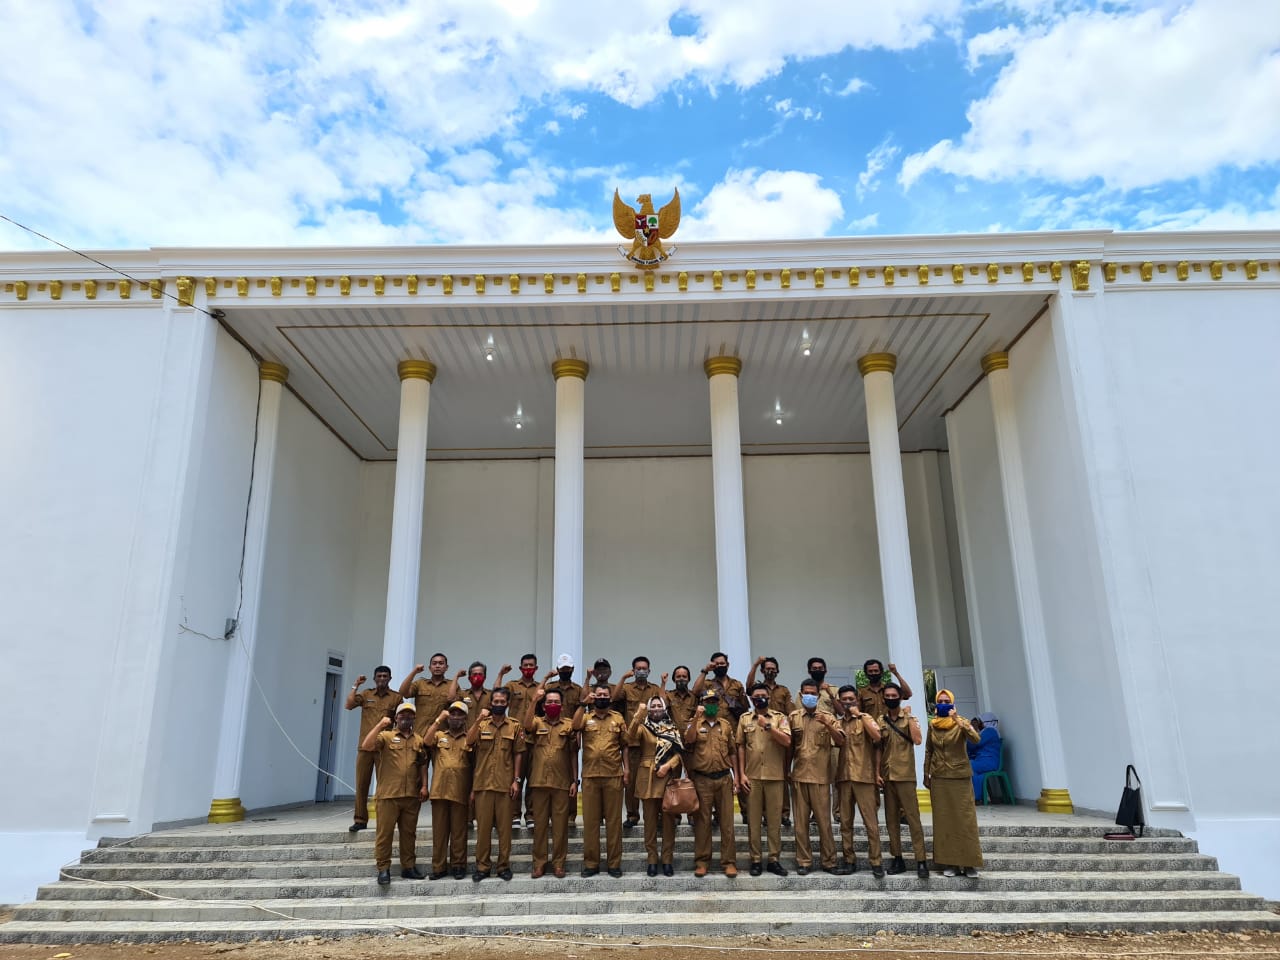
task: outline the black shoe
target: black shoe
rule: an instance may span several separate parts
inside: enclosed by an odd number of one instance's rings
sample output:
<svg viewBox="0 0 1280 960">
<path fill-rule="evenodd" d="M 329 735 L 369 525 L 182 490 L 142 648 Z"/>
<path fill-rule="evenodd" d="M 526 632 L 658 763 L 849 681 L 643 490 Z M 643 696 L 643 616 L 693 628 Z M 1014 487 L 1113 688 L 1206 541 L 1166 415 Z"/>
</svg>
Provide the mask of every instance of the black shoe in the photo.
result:
<svg viewBox="0 0 1280 960">
<path fill-rule="evenodd" d="M 451 869 L 451 877 L 455 880 L 462 880 L 466 878 L 467 872 L 465 866 Z"/>
<path fill-rule="evenodd" d="M 402 878 L 406 879 L 419 880 L 426 879 L 426 875 L 421 872 L 417 866 L 409 869 L 402 869 L 401 874 Z"/>
<path fill-rule="evenodd" d="M 903 858 L 899 857 L 893 857 L 891 862 L 887 870 L 888 874 L 895 875 L 905 872 L 906 868 Z"/>
<path fill-rule="evenodd" d="M 788 876 L 788 871 L 781 867 L 780 863 L 776 861 L 772 861 L 767 864 L 766 870 L 772 874 L 782 877 Z"/>
<path fill-rule="evenodd" d="M 488 871 L 483 871 L 476 870 L 471 877 L 472 881 L 478 883 L 490 877 L 492 874 Z"/>
<path fill-rule="evenodd" d="M 380 886 L 388 886 L 391 882 L 390 870 L 383 870 L 378 873 L 377 878 L 377 884 Z"/>
<path fill-rule="evenodd" d="M 673 865 L 669 863 L 662 865 L 662 872 L 664 877 L 673 877 L 674 875 Z"/>
<path fill-rule="evenodd" d="M 429 880 L 436 881 L 444 878 L 449 875 L 448 871 L 443 871 L 439 872 L 432 872 L 428 877 Z"/>
<path fill-rule="evenodd" d="M 848 875 L 852 872 L 847 861 L 842 861 L 833 871 L 836 875 L 843 876 Z"/>
<path fill-rule="evenodd" d="M 599 868 L 584 868 L 581 872 L 581 877 L 588 878 L 597 876 L 599 872 Z"/>
<path fill-rule="evenodd" d="M 511 881 L 513 877 L 512 871 L 509 868 L 498 871 L 498 878 L 504 881 Z"/>
<path fill-rule="evenodd" d="M 763 872 L 762 864 L 758 862 L 754 862 L 750 865 L 749 872 L 750 876 L 755 877 L 761 876 Z"/>
<path fill-rule="evenodd" d="M 798 865 L 796 868 L 796 873 L 800 876 L 804 876 L 808 875 L 811 871 L 811 867 Z"/>
<path fill-rule="evenodd" d="M 647 876 L 651 877 L 655 877 L 658 875 L 659 869 L 657 864 L 649 864 L 647 868 Z"/>
<path fill-rule="evenodd" d="M 842 875 L 844 871 L 841 869 L 833 866 L 831 867 L 822 867 L 823 872 L 833 875 Z"/>
<path fill-rule="evenodd" d="M 742 812 L 741 817 L 742 823 L 745 825 L 749 825 L 748 815 L 744 812 Z"/>
<path fill-rule="evenodd" d="M 873 877 L 878 880 L 883 879 L 885 875 L 885 871 L 882 865 L 877 864 L 872 866 L 871 869 Z"/>
<path fill-rule="evenodd" d="M 921 879 L 928 879 L 930 875 L 928 865 L 926 861 L 917 861 L 917 876 Z"/>
<path fill-rule="evenodd" d="M 853 874 L 858 872 L 858 863 L 856 858 L 845 863 L 847 874 Z"/>
<path fill-rule="evenodd" d="M 624 830 L 631 830 L 640 823 L 639 818 L 628 816 L 623 823 Z"/>
<path fill-rule="evenodd" d="M 607 871 L 610 878 L 621 878 L 624 872 L 619 868 L 611 868 Z"/>
<path fill-rule="evenodd" d="M 781 826 L 785 828 L 792 828 L 792 822 L 789 817 L 783 817 L 781 820 Z"/>
<path fill-rule="evenodd" d="M 348 833 L 355 833 L 367 829 L 367 823 L 354 822 L 348 829 Z"/>
</svg>

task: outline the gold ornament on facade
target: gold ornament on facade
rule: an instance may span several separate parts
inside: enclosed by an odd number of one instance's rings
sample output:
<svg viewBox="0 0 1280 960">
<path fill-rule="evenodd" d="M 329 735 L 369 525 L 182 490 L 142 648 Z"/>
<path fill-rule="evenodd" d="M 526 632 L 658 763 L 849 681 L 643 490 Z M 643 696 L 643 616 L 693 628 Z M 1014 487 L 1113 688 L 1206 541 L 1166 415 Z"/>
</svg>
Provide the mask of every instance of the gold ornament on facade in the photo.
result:
<svg viewBox="0 0 1280 960">
<path fill-rule="evenodd" d="M 1109 282 L 1116 282 L 1118 265 L 1114 262 L 1107 262 L 1103 264 L 1104 281 Z"/>
<path fill-rule="evenodd" d="M 961 264 L 953 264 L 951 268 L 952 279 L 954 284 L 959 285 L 963 284 L 964 280 L 964 266 Z"/>
<path fill-rule="evenodd" d="M 1221 280 L 1223 275 L 1223 261 L 1219 260 L 1210 261 L 1209 267 L 1211 279 L 1215 280 Z"/>
<path fill-rule="evenodd" d="M 727 374 L 737 377 L 741 374 L 742 364 L 740 358 L 729 356 L 715 356 L 704 361 L 704 372 L 708 378 L 718 375 Z"/>
<path fill-rule="evenodd" d="M 205 277 L 204 282 L 206 297 L 208 298 L 212 298 L 216 296 L 217 286 L 217 277 Z"/>
<path fill-rule="evenodd" d="M 151 298 L 157 300 L 161 299 L 164 294 L 164 281 L 161 279 L 152 279 L 148 284 L 151 296 Z"/>
<path fill-rule="evenodd" d="M 679 292 L 687 292 L 688 288 L 688 273 L 684 271 L 680 271 L 677 276 L 677 284 Z"/>
<path fill-rule="evenodd" d="M 1052 281 L 1056 283 L 1061 281 L 1062 275 L 1062 265 L 1061 261 L 1052 261 L 1049 266 L 1050 277 Z"/>
<path fill-rule="evenodd" d="M 29 285 L 27 281 L 17 281 L 15 284 L 15 291 L 18 301 L 26 301 L 28 297 Z"/>
<path fill-rule="evenodd" d="M 349 296 L 351 289 L 351 277 L 348 275 L 341 275 L 338 279 L 339 291 L 341 296 Z"/>
<path fill-rule="evenodd" d="M 1153 278 L 1154 264 L 1150 261 L 1141 262 L 1139 269 L 1140 277 L 1143 282 L 1150 282 Z"/>
<path fill-rule="evenodd" d="M 654 275 L 651 271 L 644 274 L 644 288 L 646 292 L 653 292 L 655 286 L 654 279 Z"/>
<path fill-rule="evenodd" d="M 259 372 L 260 380 L 266 381 L 277 382 L 283 384 L 287 382 L 289 370 L 286 366 L 277 362 L 264 360 L 260 363 Z"/>
<path fill-rule="evenodd" d="M 514 295 L 518 295 L 520 288 L 520 275 L 514 273 L 509 276 L 509 285 L 510 293 Z"/>
<path fill-rule="evenodd" d="M 554 361 L 551 366 L 554 380 L 558 380 L 564 377 L 574 377 L 585 381 L 589 372 L 589 366 L 586 361 L 576 358 L 562 358 Z"/>
<path fill-rule="evenodd" d="M 670 257 L 675 251 L 675 246 L 667 250 L 662 241 L 672 238 L 678 228 L 681 217 L 681 204 L 677 188 L 671 201 L 655 212 L 650 193 L 638 196 L 639 211 L 622 201 L 619 192 L 616 188 L 613 203 L 613 218 L 615 227 L 623 238 L 631 241 L 631 249 L 617 248 L 621 255 L 642 269 L 651 270 Z"/>
<path fill-rule="evenodd" d="M 1090 282 L 1091 262 L 1086 260 L 1081 260 L 1071 264 L 1071 279 L 1073 291 L 1088 291 Z"/>
<path fill-rule="evenodd" d="M 304 288 L 307 296 L 315 296 L 317 289 L 317 278 L 314 276 L 306 276 L 304 279 Z"/>
<path fill-rule="evenodd" d="M 855 287 L 859 285 L 861 272 L 859 266 L 850 266 L 848 273 L 849 287 Z"/>
<path fill-rule="evenodd" d="M 63 281 L 59 280 L 54 280 L 50 282 L 50 293 L 51 299 L 56 301 L 61 299 L 63 288 Z"/>
<path fill-rule="evenodd" d="M 430 383 L 434 381 L 437 371 L 435 364 L 427 360 L 404 360 L 399 363 L 397 369 L 400 381 L 411 379 L 422 379 Z"/>
<path fill-rule="evenodd" d="M 576 278 L 577 292 L 581 294 L 586 293 L 588 284 L 587 279 L 587 275 L 584 273 L 579 273 Z"/>
<path fill-rule="evenodd" d="M 752 269 L 745 270 L 745 276 L 746 288 L 753 291 L 756 287 L 756 270 Z"/>
<path fill-rule="evenodd" d="M 621 282 L 621 275 L 617 272 L 610 273 L 610 285 L 612 293 L 616 293 L 620 292 Z"/>
<path fill-rule="evenodd" d="M 1189 277 L 1190 265 L 1188 261 L 1184 260 L 1178 262 L 1176 266 L 1176 276 L 1179 281 L 1186 281 Z"/>
<path fill-rule="evenodd" d="M 1008 369 L 1009 365 L 1009 356 L 1007 352 L 1001 351 L 997 351 L 984 355 L 981 359 L 981 367 L 983 374 L 988 375 L 995 370 Z"/>
<path fill-rule="evenodd" d="M 1028 283 L 1033 282 L 1035 269 L 1033 262 L 1024 262 L 1022 265 L 1022 278 L 1024 283 Z"/>
<path fill-rule="evenodd" d="M 238 296 L 243 297 L 247 296 L 249 291 L 249 283 L 248 278 L 244 276 L 236 277 L 235 284 L 235 288 Z"/>
<path fill-rule="evenodd" d="M 194 305 L 195 285 L 194 277 L 186 276 L 181 276 L 176 279 L 177 294 L 179 305 L 189 307 Z"/>
<path fill-rule="evenodd" d="M 118 290 L 120 299 L 127 300 L 131 298 L 131 281 L 127 280 L 121 280 L 118 284 Z"/>
<path fill-rule="evenodd" d="M 272 276 L 270 279 L 270 289 L 272 297 L 278 297 L 282 295 L 283 285 L 283 279 L 279 276 Z"/>
<path fill-rule="evenodd" d="M 86 299 L 91 300 L 95 300 L 97 295 L 98 282 L 95 280 L 86 280 L 84 286 Z"/>
<path fill-rule="evenodd" d="M 385 275 L 375 275 L 373 278 L 373 287 L 375 296 L 382 296 L 385 292 Z"/>
<path fill-rule="evenodd" d="M 720 270 L 716 270 L 712 272 L 713 290 L 720 291 L 723 289 L 723 272 Z"/>
<path fill-rule="evenodd" d="M 475 276 L 475 290 L 478 295 L 484 295 L 486 288 L 486 276 L 481 274 Z"/>
<path fill-rule="evenodd" d="M 896 355 L 888 352 L 877 352 L 865 355 L 857 360 L 857 365 L 860 375 L 864 377 L 873 372 L 883 372 L 894 373 L 896 369 Z"/>
<path fill-rule="evenodd" d="M 1256 280 L 1258 276 L 1259 264 L 1258 260 L 1247 260 L 1244 265 L 1244 271 L 1247 280 Z"/>
<path fill-rule="evenodd" d="M 405 280 L 407 293 L 411 296 L 416 296 L 418 293 L 419 279 L 416 274 L 411 274 L 406 276 Z"/>
<path fill-rule="evenodd" d="M 783 268 L 780 272 L 780 284 L 782 289 L 789 289 L 791 282 L 791 272 L 790 268 Z"/>
<path fill-rule="evenodd" d="M 452 275 L 446 274 L 440 277 L 441 282 L 442 292 L 446 295 L 452 295 L 453 291 L 453 279 Z"/>
<path fill-rule="evenodd" d="M 815 289 L 823 289 L 825 285 L 825 271 L 823 267 L 819 267 L 814 269 L 814 283 Z"/>
<path fill-rule="evenodd" d="M 917 268 L 917 276 L 918 284 L 922 286 L 929 284 L 930 280 L 929 267 L 926 265 L 919 265 Z"/>
<path fill-rule="evenodd" d="M 884 268 L 883 274 L 885 286 L 893 286 L 896 281 L 896 270 L 892 265 Z"/>
</svg>

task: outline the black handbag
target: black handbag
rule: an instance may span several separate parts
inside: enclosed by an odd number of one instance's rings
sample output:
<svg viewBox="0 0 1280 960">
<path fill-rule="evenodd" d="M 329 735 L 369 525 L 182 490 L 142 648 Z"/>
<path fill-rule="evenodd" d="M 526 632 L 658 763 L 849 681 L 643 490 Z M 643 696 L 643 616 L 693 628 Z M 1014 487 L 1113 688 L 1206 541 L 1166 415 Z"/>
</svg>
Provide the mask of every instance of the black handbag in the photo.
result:
<svg viewBox="0 0 1280 960">
<path fill-rule="evenodd" d="M 1141 782 L 1133 765 L 1128 765 L 1126 769 L 1125 782 L 1115 821 L 1119 825 L 1126 827 L 1131 835 L 1142 837 L 1145 825 L 1145 818 L 1141 795 Z"/>
</svg>

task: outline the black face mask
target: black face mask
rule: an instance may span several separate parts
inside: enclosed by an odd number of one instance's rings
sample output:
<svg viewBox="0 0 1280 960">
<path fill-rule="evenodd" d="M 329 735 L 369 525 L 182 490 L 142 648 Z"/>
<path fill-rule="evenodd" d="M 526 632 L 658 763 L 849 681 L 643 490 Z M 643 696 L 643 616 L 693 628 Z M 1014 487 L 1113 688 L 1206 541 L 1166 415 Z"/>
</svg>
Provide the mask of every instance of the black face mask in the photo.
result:
<svg viewBox="0 0 1280 960">
<path fill-rule="evenodd" d="M 758 698 L 752 701 L 756 709 L 763 712 L 768 708 L 769 703 L 768 699 Z"/>
<path fill-rule="evenodd" d="M 607 698 L 599 697 L 592 699 L 597 710 L 608 710 L 611 701 Z"/>
<path fill-rule="evenodd" d="M 728 667 L 727 665 L 716 665 L 712 667 L 714 673 L 717 678 L 722 679 L 727 675 Z"/>
<path fill-rule="evenodd" d="M 573 671 L 572 668 L 566 668 L 560 670 L 558 674 L 560 680 L 567 683 L 571 681 Z"/>
<path fill-rule="evenodd" d="M 899 708 L 901 703 L 900 699 L 885 699 L 884 703 L 887 711 L 892 711 Z"/>
<path fill-rule="evenodd" d="M 879 685 L 884 675 L 880 673 L 867 673 L 867 677 L 871 685 Z"/>
<path fill-rule="evenodd" d="M 817 683 L 821 685 L 826 677 L 826 670 L 819 670 L 811 669 L 809 673 L 810 677 Z"/>
<path fill-rule="evenodd" d="M 497 704 L 492 704 L 490 708 L 491 715 L 500 717 L 506 714 L 507 708 L 506 704 L 499 705 Z"/>
<path fill-rule="evenodd" d="M 688 691 L 688 680 L 675 680 L 675 688 L 677 691 L 683 693 Z"/>
</svg>

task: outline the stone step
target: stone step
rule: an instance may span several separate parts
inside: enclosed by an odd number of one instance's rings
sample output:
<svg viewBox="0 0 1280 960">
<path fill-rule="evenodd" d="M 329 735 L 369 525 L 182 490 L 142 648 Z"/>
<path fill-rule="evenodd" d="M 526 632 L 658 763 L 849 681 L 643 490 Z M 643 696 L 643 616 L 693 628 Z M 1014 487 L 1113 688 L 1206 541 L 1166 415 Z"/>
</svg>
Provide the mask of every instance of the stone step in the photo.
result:
<svg viewBox="0 0 1280 960">
<path fill-rule="evenodd" d="M 372 856 L 372 837 L 352 840 L 345 844 L 303 845 L 264 845 L 249 847 L 214 847 L 198 846 L 152 849 L 133 847 L 96 848 L 83 852 L 81 862 L 94 864 L 205 863 L 280 861 L 334 861 L 368 859 Z M 982 839 L 983 853 L 1062 854 L 1103 855 L 1110 857 L 1145 856 L 1199 852 L 1195 841 L 1183 838 L 1167 838 L 1131 841 L 1108 841 L 1100 839 L 1022 838 L 995 837 Z M 532 837 L 517 836 L 512 839 L 512 857 L 532 857 Z M 677 853 L 692 854 L 694 841 L 691 831 L 686 828 L 678 832 L 675 840 Z M 623 837 L 624 854 L 644 851 L 642 836 Z M 571 857 L 581 857 L 584 839 L 580 836 L 569 837 L 568 848 Z M 430 849 L 430 832 L 418 831 L 419 849 Z M 854 847 L 861 853 L 866 853 L 866 836 L 857 836 Z M 793 849 L 794 839 L 786 836 L 783 849 Z M 736 840 L 739 850 L 745 850 L 746 837 Z M 474 845 L 475 835 L 473 831 L 469 836 L 469 846 Z M 888 837 L 882 837 L 882 844 L 887 845 Z"/>
<path fill-rule="evenodd" d="M 261 831 L 247 832 L 238 825 L 220 828 L 204 827 L 157 833 L 135 838 L 104 837 L 97 843 L 100 848 L 125 845 L 140 849 L 186 847 L 194 845 L 205 847 L 234 847 L 347 844 L 353 836 L 347 832 L 345 822 L 335 822 L 332 829 L 305 831 Z M 1055 837 L 1059 838 L 1100 839 L 1106 830 L 1100 827 L 1080 825 L 1002 824 L 984 824 L 979 822 L 979 834 L 984 840 L 989 837 Z M 1145 839 L 1182 838 L 1181 832 L 1166 828 L 1147 828 Z M 735 834 L 744 839 L 747 835 L 747 826 L 738 821 L 735 825 Z M 428 830 L 429 817 L 425 809 L 420 820 L 420 833 Z M 933 828 L 927 817 L 922 827 L 927 838 L 932 836 Z M 643 827 L 635 827 L 625 836 L 641 836 Z M 356 836 L 369 837 L 377 821 L 372 821 L 368 831 Z M 582 826 L 580 821 L 571 828 L 571 833 L 581 833 Z M 865 832 L 860 825 L 855 829 L 858 837 L 865 837 Z M 783 836 L 791 836 L 792 828 L 783 828 Z M 680 831 L 690 831 L 688 824 L 681 824 Z M 532 834 L 527 828 L 521 827 L 519 832 Z"/>
<path fill-rule="evenodd" d="M 745 887 L 758 891 L 802 890 L 813 892 L 868 890 L 918 890 L 921 883 L 912 873 L 875 880 L 864 862 L 857 873 L 843 878 L 819 873 L 802 878 L 793 873 L 784 879 L 767 874 L 753 879 L 744 872 L 732 880 L 717 872 L 700 879 L 685 873 L 651 879 L 641 873 L 617 882 L 604 875 L 584 880 L 575 871 L 561 881 L 549 875 L 535 881 L 523 870 L 509 883 L 488 884 L 501 893 L 521 897 L 548 894 L 573 897 L 598 895 L 601 882 L 627 883 L 628 888 L 689 891 L 699 893 L 729 892 Z M 145 891 L 128 885 L 64 881 L 40 887 L 37 901 L 152 900 L 147 890 L 164 897 L 183 899 L 252 900 L 299 898 L 351 898 L 372 896 L 379 892 L 372 870 L 359 879 L 247 880 L 210 880 L 162 881 L 146 884 Z M 1090 870 L 1049 874 L 1033 872 L 983 872 L 978 879 L 963 881 L 967 891 L 985 891 L 997 897 L 1005 892 L 1176 891 L 1201 890 L 1239 891 L 1240 883 L 1234 875 L 1215 872 L 1169 871 L 1127 872 Z M 403 882 L 393 871 L 393 886 L 397 896 L 454 897 L 468 890 L 471 881 Z M 939 883 L 953 883 L 946 878 L 936 878 Z"/>
<path fill-rule="evenodd" d="M 146 883 L 161 880 L 270 879 L 364 877 L 372 870 L 372 850 L 366 858 L 323 861 L 274 861 L 173 864 L 83 864 L 67 868 L 63 877 Z M 984 854 L 987 871 L 1036 871 L 1047 872 L 1070 871 L 1217 871 L 1217 862 L 1213 857 L 1192 853 L 1144 855 L 1138 852 L 1103 859 L 1096 855 L 1040 853 L 997 853 Z M 629 874 L 643 873 L 647 863 L 641 851 L 625 851 L 621 867 Z M 674 860 L 675 870 L 691 872 L 694 866 L 691 855 L 681 852 Z M 783 865 L 790 870 L 794 862 L 793 850 L 784 849 Z M 529 869 L 529 860 L 513 861 L 513 869 Z M 581 859 L 570 857 L 570 870 L 581 869 Z M 747 862 L 745 850 L 739 849 L 739 866 Z M 420 854 L 430 852 L 420 846 Z"/>
<path fill-rule="evenodd" d="M 398 920 L 515 916 L 537 918 L 552 912 L 565 916 L 691 913 L 715 914 L 721 923 L 726 915 L 795 914 L 814 904 L 811 891 L 771 891 L 766 897 L 749 888 L 709 896 L 673 890 L 641 889 L 615 881 L 602 898 L 566 898 L 548 893 L 524 898 L 485 892 L 502 883 L 489 881 L 462 895 L 429 898 L 388 895 L 336 900 L 279 899 L 253 902 L 91 901 L 72 903 L 39 902 L 18 908 L 13 919 L 24 922 L 250 922 L 269 915 L 312 921 L 389 919 Z M 1070 912 L 1079 913 L 1261 911 L 1267 907 L 1261 898 L 1231 891 L 1165 891 L 1154 893 L 1081 893 L 1037 892 L 1005 893 L 1000 896 L 1001 915 Z M 954 889 L 938 890 L 937 885 L 914 891 L 847 891 L 823 898 L 822 909 L 827 914 L 853 913 L 884 914 L 890 921 L 895 913 L 973 913 L 990 904 L 989 893 Z"/>
<path fill-rule="evenodd" d="M 834 935 L 869 936 L 889 928 L 902 935 L 958 936 L 977 930 L 993 933 L 1036 932 L 1070 932 L 1074 933 L 1279 930 L 1280 917 L 1268 911 L 1175 911 L 1112 913 L 1056 912 L 1005 914 L 979 909 L 969 913 L 909 912 L 871 915 L 809 911 L 743 914 L 713 927 L 712 932 L 722 936 L 781 935 L 829 936 Z M 415 932 L 427 934 L 458 934 L 458 918 L 345 921 L 284 920 L 271 917 L 252 921 L 71 921 L 56 923 L 14 920 L 0 926 L 0 942 L 55 943 L 100 943 L 124 940 L 134 943 L 186 940 L 221 941 L 275 940 L 315 936 L 328 937 Z M 708 914 L 684 910 L 678 913 L 614 914 L 466 917 L 465 930 L 468 936 L 536 935 L 552 933 L 622 937 L 685 937 L 707 935 L 709 928 Z"/>
</svg>

